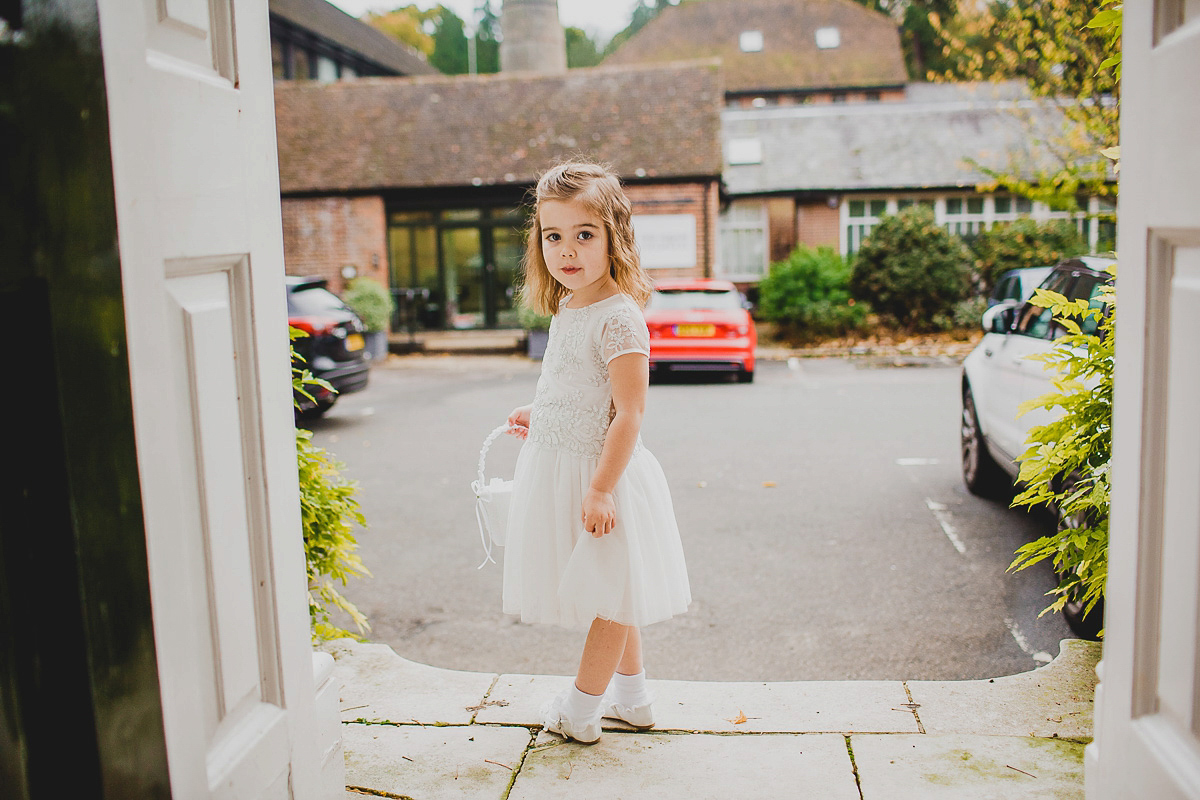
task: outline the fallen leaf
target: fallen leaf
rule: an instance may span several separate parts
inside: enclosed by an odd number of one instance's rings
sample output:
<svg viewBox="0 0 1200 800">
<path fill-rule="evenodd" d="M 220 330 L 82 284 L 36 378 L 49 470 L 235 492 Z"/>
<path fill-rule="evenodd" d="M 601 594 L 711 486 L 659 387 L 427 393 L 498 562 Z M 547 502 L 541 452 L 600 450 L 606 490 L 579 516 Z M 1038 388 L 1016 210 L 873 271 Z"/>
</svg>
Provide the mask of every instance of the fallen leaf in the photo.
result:
<svg viewBox="0 0 1200 800">
<path fill-rule="evenodd" d="M 764 481 L 762 485 L 765 488 L 776 488 L 776 482 L 772 481 Z"/>
<path fill-rule="evenodd" d="M 735 725 L 742 724 L 746 722 L 748 718 L 740 708 L 738 714 L 734 717 L 729 719 L 728 721 Z"/>
</svg>

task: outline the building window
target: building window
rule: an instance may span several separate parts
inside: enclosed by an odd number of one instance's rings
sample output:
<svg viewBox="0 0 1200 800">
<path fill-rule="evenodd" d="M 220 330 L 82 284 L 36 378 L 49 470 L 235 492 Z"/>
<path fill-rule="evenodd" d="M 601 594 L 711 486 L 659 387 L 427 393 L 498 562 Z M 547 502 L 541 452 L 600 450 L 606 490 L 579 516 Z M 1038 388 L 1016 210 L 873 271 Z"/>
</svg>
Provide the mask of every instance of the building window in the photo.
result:
<svg viewBox="0 0 1200 800">
<path fill-rule="evenodd" d="M 758 279 L 766 274 L 768 266 L 767 233 L 767 216 L 765 203 L 758 200 L 735 200 L 721 213 L 719 225 L 720 259 L 717 270 L 727 278 Z"/>
<path fill-rule="evenodd" d="M 338 79 L 338 66 L 337 62 L 326 56 L 321 55 L 316 57 L 316 79 L 321 82 L 327 83 L 334 82 Z"/>
<path fill-rule="evenodd" d="M 840 33 L 838 28 L 834 27 L 824 27 L 815 30 L 815 38 L 816 44 L 819 49 L 834 49 L 840 47 Z"/>
<path fill-rule="evenodd" d="M 751 31 L 743 31 L 739 37 L 739 47 L 742 52 L 762 52 L 764 45 L 764 39 L 762 31 L 753 30 Z"/>
<path fill-rule="evenodd" d="M 729 165 L 752 165 L 762 163 L 762 147 L 761 140 L 757 138 L 735 138 L 729 140 L 727 148 L 727 161 Z"/>
<path fill-rule="evenodd" d="M 352 80 L 358 77 L 358 73 L 352 66 L 343 64 L 341 68 L 341 79 L 346 80 Z"/>
<path fill-rule="evenodd" d="M 945 198 L 942 219 L 943 227 L 950 233 L 960 236 L 971 237 L 990 227 L 988 220 L 984 213 L 984 196 L 972 196 L 954 196 Z"/>
</svg>

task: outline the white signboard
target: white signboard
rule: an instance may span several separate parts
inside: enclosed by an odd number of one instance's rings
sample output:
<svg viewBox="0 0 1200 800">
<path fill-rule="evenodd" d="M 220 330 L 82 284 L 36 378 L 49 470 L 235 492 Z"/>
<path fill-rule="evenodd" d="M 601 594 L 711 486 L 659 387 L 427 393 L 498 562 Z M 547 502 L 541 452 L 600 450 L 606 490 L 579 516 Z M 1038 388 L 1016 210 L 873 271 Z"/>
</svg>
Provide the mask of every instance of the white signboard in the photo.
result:
<svg viewBox="0 0 1200 800">
<path fill-rule="evenodd" d="M 697 264 L 696 218 L 689 214 L 633 215 L 632 221 L 643 267 L 650 269 L 657 268 L 694 268 Z"/>
</svg>

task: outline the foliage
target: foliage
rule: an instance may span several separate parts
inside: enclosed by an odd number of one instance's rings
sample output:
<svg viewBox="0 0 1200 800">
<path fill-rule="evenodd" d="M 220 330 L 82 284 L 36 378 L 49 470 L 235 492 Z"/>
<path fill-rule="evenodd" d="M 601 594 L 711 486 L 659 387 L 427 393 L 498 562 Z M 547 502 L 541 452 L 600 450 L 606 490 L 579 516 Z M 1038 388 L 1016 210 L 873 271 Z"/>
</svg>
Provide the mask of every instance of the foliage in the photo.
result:
<svg viewBox="0 0 1200 800">
<path fill-rule="evenodd" d="M 968 288 L 967 252 L 961 241 L 936 224 L 933 210 L 923 205 L 916 205 L 902 210 L 897 216 L 884 216 L 861 246 L 851 272 L 849 287 L 855 298 L 869 303 L 874 311 L 911 330 L 927 330 L 938 327 L 934 316 L 950 314 L 955 304 L 965 296 Z"/>
<path fill-rule="evenodd" d="M 1014 161 L 1002 170 L 974 164 L 991 178 L 979 191 L 992 191 L 999 187 L 1063 210 L 1077 210 L 1079 196 L 1115 196 L 1116 184 L 1110 180 L 1107 153 L 1118 141 L 1121 4 L 1115 0 L 1018 0 L 992 3 L 974 19 L 969 29 L 943 23 L 937 14 L 929 19 L 945 40 L 950 67 L 931 77 L 951 81 L 1023 80 L 1040 107 L 1055 108 L 1065 120 L 1062 132 L 1039 143 L 1055 166 L 1039 169 Z M 1033 115 L 1028 111 L 1013 111 L 1025 115 L 1029 130 L 1033 130 Z"/>
<path fill-rule="evenodd" d="M 679 0 L 643 0 L 634 7 L 629 24 L 612 38 L 604 49 L 604 56 L 610 55 L 614 52 L 626 41 L 639 31 L 662 11 L 669 6 L 678 5 Z"/>
<path fill-rule="evenodd" d="M 981 318 L 987 307 L 987 297 L 977 295 L 966 298 L 955 303 L 949 311 L 934 315 L 932 325 L 935 329 L 946 331 L 979 330 Z"/>
<path fill-rule="evenodd" d="M 518 321 L 522 328 L 531 331 L 548 331 L 550 326 L 551 317 L 547 315 L 542 315 L 537 312 L 522 302 L 518 307 Z"/>
<path fill-rule="evenodd" d="M 599 65 L 602 55 L 596 44 L 583 29 L 569 26 L 565 29 L 567 68 L 589 67 Z"/>
<path fill-rule="evenodd" d="M 1010 269 L 1034 266 L 1052 265 L 1065 258 L 1082 254 L 1087 251 L 1087 246 L 1072 221 L 1066 220 L 1036 221 L 1027 217 L 1008 223 L 997 223 L 990 229 L 980 233 L 967 243 L 974 258 L 974 266 L 985 293 L 990 293 L 998 276 Z"/>
<path fill-rule="evenodd" d="M 892 0 L 856 0 L 862 5 L 869 9 L 888 14 L 898 26 L 908 75 L 913 81 L 923 81 L 930 72 L 941 73 L 953 65 L 944 51 L 947 43 L 945 37 L 930 21 L 932 17 L 942 20 L 944 24 L 951 25 L 959 11 L 959 3 L 955 0 L 909 0 L 905 3 Z"/>
<path fill-rule="evenodd" d="M 431 33 L 439 14 L 439 7 L 423 11 L 415 5 L 410 5 L 385 12 L 369 11 L 361 20 L 382 32 L 416 49 L 428 57 L 434 52 L 434 42 Z"/>
<path fill-rule="evenodd" d="M 335 581 L 345 585 L 349 578 L 371 575 L 357 553 L 357 541 L 353 533 L 354 524 L 366 527 L 366 521 L 355 495 L 359 489 L 355 483 L 346 481 L 340 473 L 345 466 L 334 460 L 328 452 L 313 443 L 311 431 L 296 428 L 296 439 L 302 527 L 307 569 L 309 610 L 314 641 L 354 636 L 329 621 L 333 609 L 340 609 L 348 614 L 361 634 L 371 628 L 365 616 L 336 589 Z M 317 385 L 333 390 L 327 382 L 313 377 L 293 348 L 292 352 L 293 392 L 310 397 L 306 386 Z M 290 327 L 290 338 L 294 340 L 308 334 Z"/>
<path fill-rule="evenodd" d="M 369 12 L 363 17 L 364 21 L 388 35 L 414 47 L 426 55 L 431 65 L 445 74 L 466 74 L 470 69 L 466 22 L 442 4 L 424 11 L 412 4 L 386 12 Z M 475 11 L 479 20 L 475 34 L 476 58 L 476 72 L 481 74 L 499 72 L 500 19 L 493 9 L 491 0 L 482 0 Z"/>
<path fill-rule="evenodd" d="M 1031 302 L 1050 310 L 1069 333 L 1057 340 L 1051 352 L 1033 356 L 1060 374 L 1054 381 L 1055 390 L 1022 405 L 1021 413 L 1038 408 L 1063 412 L 1054 422 L 1031 429 L 1026 452 L 1021 457 L 1019 481 L 1027 488 L 1012 501 L 1014 506 L 1048 505 L 1055 508 L 1064 522 L 1056 533 L 1020 547 L 1010 569 L 1019 570 L 1050 558 L 1061 583 L 1050 593 L 1057 597 L 1043 612 L 1060 610 L 1072 598 L 1082 603 L 1087 614 L 1103 596 L 1107 570 L 1109 523 L 1110 474 L 1116 297 L 1110 285 L 1091 304 L 1086 300 L 1068 301 L 1063 295 L 1038 288 Z"/>
<path fill-rule="evenodd" d="M 759 308 L 764 317 L 779 324 L 782 330 L 791 336 L 802 339 L 842 335 L 861 328 L 868 313 L 866 305 L 855 301 L 849 290 L 850 267 L 846 259 L 830 247 L 812 248 L 798 247 L 786 260 L 772 265 L 770 272 L 759 286 Z"/>
<path fill-rule="evenodd" d="M 395 302 L 390 292 L 374 280 L 364 277 L 357 277 L 350 281 L 342 294 L 342 299 L 364 323 L 369 332 L 386 331 L 395 308 Z"/>
</svg>

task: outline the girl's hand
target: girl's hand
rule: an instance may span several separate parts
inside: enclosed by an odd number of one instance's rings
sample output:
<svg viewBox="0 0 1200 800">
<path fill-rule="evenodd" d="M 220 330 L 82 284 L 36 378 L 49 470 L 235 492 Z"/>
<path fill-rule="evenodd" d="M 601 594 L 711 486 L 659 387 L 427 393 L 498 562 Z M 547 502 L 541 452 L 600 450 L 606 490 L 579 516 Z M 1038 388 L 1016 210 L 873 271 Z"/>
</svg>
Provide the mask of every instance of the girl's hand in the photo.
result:
<svg viewBox="0 0 1200 800">
<path fill-rule="evenodd" d="M 507 421 L 510 427 L 516 430 L 509 430 L 509 434 L 522 439 L 527 439 L 529 431 L 531 409 L 532 405 L 526 405 L 514 409 L 510 414 Z"/>
<path fill-rule="evenodd" d="M 588 489 L 582 504 L 582 519 L 584 530 L 595 538 L 599 538 L 611 532 L 615 526 L 616 516 L 615 502 L 611 493 L 599 491 L 595 489 Z"/>
</svg>

